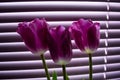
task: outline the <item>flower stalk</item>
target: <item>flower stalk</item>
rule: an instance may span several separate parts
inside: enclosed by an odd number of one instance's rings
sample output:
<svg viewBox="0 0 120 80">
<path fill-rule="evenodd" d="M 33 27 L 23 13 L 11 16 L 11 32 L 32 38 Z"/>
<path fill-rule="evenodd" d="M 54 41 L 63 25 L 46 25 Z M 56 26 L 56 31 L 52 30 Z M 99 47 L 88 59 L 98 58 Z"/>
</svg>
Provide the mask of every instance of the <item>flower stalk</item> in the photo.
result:
<svg viewBox="0 0 120 80">
<path fill-rule="evenodd" d="M 63 73 L 63 79 L 66 80 L 67 80 L 67 76 L 66 67 L 65 65 L 62 65 Z"/>
<path fill-rule="evenodd" d="M 92 54 L 90 52 L 89 57 L 89 80 L 93 80 L 92 77 L 92 71 L 93 73 L 92 68 Z"/>
<path fill-rule="evenodd" d="M 42 53 L 41 58 L 43 63 L 43 67 L 44 67 L 47 79 L 48 80 L 50 80 L 50 76 L 48 70 L 48 68 L 45 61 L 44 55 Z"/>
</svg>

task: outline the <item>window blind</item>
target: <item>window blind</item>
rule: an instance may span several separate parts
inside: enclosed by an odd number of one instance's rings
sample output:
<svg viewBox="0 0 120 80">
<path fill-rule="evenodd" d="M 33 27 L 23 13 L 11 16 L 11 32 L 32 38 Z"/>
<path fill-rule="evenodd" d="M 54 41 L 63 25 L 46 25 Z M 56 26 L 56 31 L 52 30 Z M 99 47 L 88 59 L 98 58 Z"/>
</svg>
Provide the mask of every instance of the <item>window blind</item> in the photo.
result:
<svg viewBox="0 0 120 80">
<path fill-rule="evenodd" d="M 56 26 L 61 24 L 67 27 L 74 21 L 78 20 L 80 18 L 91 19 L 95 22 L 99 22 L 101 25 L 101 31 L 100 29 L 101 36 L 99 49 L 94 53 L 92 58 L 93 60 L 93 80 L 119 80 L 120 78 L 120 25 L 120 5 L 119 0 L 99 0 L 95 1 L 89 0 L 80 0 L 82 1 L 77 0 L 71 1 L 73 0 L 67 1 L 33 1 L 31 0 L 27 1 L 17 0 L 19 1 L 10 0 L 13 2 L 9 2 L 9 0 L 1 0 L 0 7 L 0 60 L 0 79 L 7 80 L 7 79 L 12 80 L 16 79 L 21 80 L 46 80 L 45 74 L 44 71 L 40 57 L 32 54 L 25 46 L 21 38 L 16 32 L 17 26 L 19 22 L 28 21 L 30 21 L 37 17 L 41 18 L 45 17 L 48 22 L 51 26 Z M 67 66 L 67 72 L 70 78 L 70 80 L 79 80 L 83 79 L 88 80 L 89 67 L 88 64 L 88 55 L 84 53 L 81 52 L 77 47 L 74 41 L 72 39 L 73 57 L 71 61 Z M 61 66 L 56 65 L 51 59 L 48 50 L 45 54 L 46 61 L 51 75 L 54 70 L 56 70 L 58 74 L 59 80 L 62 80 L 62 71 Z"/>
</svg>

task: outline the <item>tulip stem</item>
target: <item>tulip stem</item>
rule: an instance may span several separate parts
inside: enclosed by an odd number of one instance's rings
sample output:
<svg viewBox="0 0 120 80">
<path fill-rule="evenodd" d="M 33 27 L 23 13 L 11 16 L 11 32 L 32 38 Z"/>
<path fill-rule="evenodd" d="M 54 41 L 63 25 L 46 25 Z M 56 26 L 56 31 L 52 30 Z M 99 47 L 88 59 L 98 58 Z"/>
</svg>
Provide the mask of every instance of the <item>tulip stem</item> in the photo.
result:
<svg viewBox="0 0 120 80">
<path fill-rule="evenodd" d="M 90 52 L 89 57 L 89 80 L 92 80 L 92 54 Z"/>
<path fill-rule="evenodd" d="M 41 58 L 43 63 L 43 67 L 44 67 L 47 79 L 48 80 L 50 80 L 50 76 L 48 72 L 48 68 L 45 61 L 44 55 L 42 53 Z"/>
<path fill-rule="evenodd" d="M 63 73 L 63 79 L 66 80 L 67 80 L 67 76 L 66 69 L 66 65 L 62 65 Z"/>
</svg>

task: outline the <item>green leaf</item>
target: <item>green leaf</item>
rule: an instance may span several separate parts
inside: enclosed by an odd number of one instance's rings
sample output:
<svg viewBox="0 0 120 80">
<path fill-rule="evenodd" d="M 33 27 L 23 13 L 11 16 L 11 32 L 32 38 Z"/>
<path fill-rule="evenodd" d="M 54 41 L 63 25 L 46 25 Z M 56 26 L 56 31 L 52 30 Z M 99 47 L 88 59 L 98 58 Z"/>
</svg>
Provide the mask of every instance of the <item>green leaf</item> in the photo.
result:
<svg viewBox="0 0 120 80">
<path fill-rule="evenodd" d="M 69 78 L 67 74 L 66 75 L 66 80 L 69 80 Z"/>
<path fill-rule="evenodd" d="M 57 73 L 54 71 L 52 75 L 52 80 L 57 80 Z"/>
</svg>

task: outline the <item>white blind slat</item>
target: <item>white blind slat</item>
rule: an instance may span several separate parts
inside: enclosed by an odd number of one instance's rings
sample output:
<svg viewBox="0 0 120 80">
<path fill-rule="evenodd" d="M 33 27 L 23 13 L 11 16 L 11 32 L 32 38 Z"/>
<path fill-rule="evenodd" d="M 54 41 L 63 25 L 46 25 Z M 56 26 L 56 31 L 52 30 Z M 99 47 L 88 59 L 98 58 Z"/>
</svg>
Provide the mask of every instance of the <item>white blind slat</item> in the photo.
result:
<svg viewBox="0 0 120 80">
<path fill-rule="evenodd" d="M 107 79 L 114 79 L 119 80 L 120 74 L 119 75 L 120 71 L 115 71 L 113 72 L 108 72 L 106 73 L 107 77 L 106 75 Z M 119 79 L 116 79 L 117 78 Z"/>
<path fill-rule="evenodd" d="M 67 21 L 78 20 L 80 18 L 89 18 L 93 20 L 106 20 L 106 16 L 107 12 L 104 12 L 100 11 L 102 12 L 98 11 L 95 12 L 91 11 L 49 11 L 39 12 L 35 11 L 37 12 L 17 12 L 5 13 L 1 13 L 0 16 L 0 22 L 13 22 L 13 21 L 15 22 L 31 20 L 37 17 L 41 18 L 42 17 L 47 18 L 48 21 Z"/>
<path fill-rule="evenodd" d="M 17 70 L 24 69 L 33 69 L 38 68 L 36 69 L 42 68 L 42 62 L 39 60 L 34 60 L 30 61 L 31 60 L 27 61 L 7 61 L 9 62 L 5 61 L 7 62 L 1 62 L 0 65 L 1 63 L 1 68 L 0 66 L 1 70 L 12 70 L 13 69 L 14 70 L 19 69 Z M 84 58 L 76 58 L 71 60 L 70 64 L 66 65 L 69 67 L 76 66 L 84 67 L 82 66 L 87 66 L 88 64 L 88 58 L 86 57 Z M 93 60 L 96 60 L 92 62 L 94 63 L 92 64 L 97 65 L 104 64 L 104 58 L 102 57 L 93 57 Z M 48 67 L 53 68 L 54 67 L 58 67 L 58 65 L 54 64 L 55 63 L 51 60 L 47 60 L 46 63 L 47 61 Z M 79 60 L 79 65 L 78 63 Z"/>
<path fill-rule="evenodd" d="M 10 23 L 1 23 L 0 26 L 0 32 L 15 32 L 17 28 L 18 24 L 19 23 L 21 22 L 12 22 Z M 58 26 L 60 24 L 65 25 L 63 26 L 67 27 L 71 25 L 73 21 L 48 21 L 48 24 L 51 26 Z M 101 27 L 101 29 L 105 29 L 106 27 L 106 23 L 105 25 L 106 21 L 97 21 L 98 22 L 100 23 Z M 115 24 L 117 25 L 116 22 Z M 118 21 L 118 23 L 119 23 L 119 22 Z M 118 29 L 118 28 L 117 27 L 117 29 Z M 95 22 L 96 22 L 96 21 L 95 21 Z"/>
<path fill-rule="evenodd" d="M 34 69 L 35 68 L 31 69 L 27 69 L 19 70 L 21 69 L 15 70 L 8 70 L 6 71 L 4 70 L 0 72 L 1 75 L 0 76 L 7 75 L 5 76 L 9 75 L 13 75 L 14 77 L 14 73 L 15 75 L 18 71 L 18 73 L 22 73 L 23 71 L 23 74 L 16 74 L 22 76 L 29 75 L 33 75 L 31 74 L 36 73 L 35 75 L 38 76 L 36 75 L 37 73 L 41 73 L 37 75 L 40 75 L 41 77 L 45 77 L 44 69 L 40 68 L 42 69 L 36 69 L 38 68 Z M 70 75 L 74 75 L 77 74 L 75 75 L 82 74 L 88 74 L 89 72 L 88 66 L 84 66 L 78 67 L 80 66 L 76 66 L 72 67 L 67 67 L 66 70 L 67 68 L 67 73 Z M 93 66 L 93 73 L 97 73 L 104 72 L 104 65 L 97 65 Z M 58 75 L 62 75 L 62 69 L 59 65 L 59 67 L 55 68 L 50 68 L 49 69 L 51 75 L 52 75 L 52 71 L 54 71 L 54 69 L 56 70 L 57 73 L 58 71 Z M 78 70 L 80 71 L 75 71 Z M 26 75 L 23 75 L 24 74 Z"/>
<path fill-rule="evenodd" d="M 73 1 L 66 2 L 64 1 L 59 1 L 61 2 L 57 1 L 41 1 L 43 2 L 37 1 L 38 2 L 33 1 L 35 2 L 10 2 L 0 3 L 0 11 L 5 12 L 11 12 L 13 11 L 18 12 L 22 11 L 20 12 L 25 11 L 89 11 L 87 10 L 92 11 L 105 11 L 106 9 L 106 4 L 107 6 L 106 2 L 88 2 L 80 1 L 82 2 L 78 1 L 75 1 L 77 2 Z"/>
</svg>

